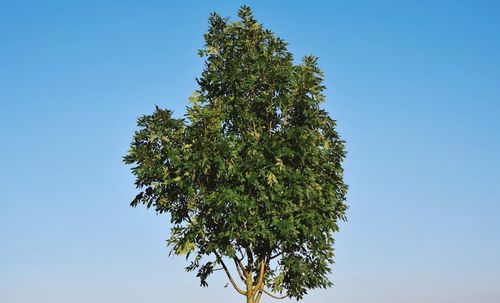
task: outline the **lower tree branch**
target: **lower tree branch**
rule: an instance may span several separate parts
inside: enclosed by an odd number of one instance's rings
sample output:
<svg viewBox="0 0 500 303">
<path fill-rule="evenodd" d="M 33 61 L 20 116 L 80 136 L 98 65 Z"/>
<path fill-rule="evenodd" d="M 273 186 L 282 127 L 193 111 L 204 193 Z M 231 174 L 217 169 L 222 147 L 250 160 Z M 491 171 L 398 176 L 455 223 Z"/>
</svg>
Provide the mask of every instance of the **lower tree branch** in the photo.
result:
<svg viewBox="0 0 500 303">
<path fill-rule="evenodd" d="M 283 252 L 282 252 L 275 254 L 275 255 L 270 257 L 270 260 L 274 259 L 283 254 Z"/>
<path fill-rule="evenodd" d="M 245 283 L 246 283 L 246 280 L 244 276 L 244 272 L 246 275 L 246 273 L 243 266 L 239 260 L 235 257 L 236 258 L 233 258 L 235 265 L 241 280 Z M 243 269 L 243 273 L 242 271 Z"/>
<path fill-rule="evenodd" d="M 223 267 L 223 268 L 231 283 L 237 292 L 245 296 L 246 296 L 247 293 L 238 287 L 234 280 L 233 279 L 228 269 L 222 259 L 220 255 L 216 252 L 214 252 L 217 257 L 218 260 Z"/>
<path fill-rule="evenodd" d="M 258 278 L 255 285 L 254 291 L 262 288 L 264 279 L 266 263 L 265 264 L 264 260 L 261 260 L 259 266 L 260 267 L 259 274 Z"/>
<path fill-rule="evenodd" d="M 265 294 L 275 299 L 284 299 L 288 297 L 287 295 L 279 297 L 280 296 L 276 296 L 269 292 L 264 289 L 262 289 L 258 292 L 266 293 Z"/>
<path fill-rule="evenodd" d="M 262 295 L 263 292 L 259 290 L 257 293 L 256 297 L 254 299 L 254 303 L 259 303 L 260 299 L 261 299 Z"/>
<path fill-rule="evenodd" d="M 251 273 L 252 272 L 253 264 L 254 258 L 253 260 L 253 255 L 250 249 L 248 248 L 246 248 L 246 252 L 248 261 L 247 273 Z"/>
</svg>

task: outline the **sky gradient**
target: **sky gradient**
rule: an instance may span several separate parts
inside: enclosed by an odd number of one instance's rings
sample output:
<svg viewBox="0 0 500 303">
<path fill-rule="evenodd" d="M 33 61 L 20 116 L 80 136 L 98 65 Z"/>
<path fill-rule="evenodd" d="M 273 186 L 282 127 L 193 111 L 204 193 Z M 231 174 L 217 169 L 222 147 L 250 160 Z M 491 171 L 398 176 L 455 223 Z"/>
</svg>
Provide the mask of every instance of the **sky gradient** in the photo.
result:
<svg viewBox="0 0 500 303">
<path fill-rule="evenodd" d="M 338 122 L 338 131 L 346 141 L 345 181 L 350 185 L 348 219 L 336 236 L 336 258 L 331 289 L 314 291 L 302 301 L 306 303 L 342 302 L 433 303 L 497 302 L 500 295 L 500 21 L 499 1 L 306 1 L 184 1 L 174 4 L 162 1 L 4 1 L 0 5 L 0 303 L 86 303 L 243 302 L 219 272 L 209 280 L 209 288 L 200 288 L 196 276 L 183 270 L 186 263 L 183 257 L 169 257 L 165 241 L 169 231 L 168 217 L 128 205 L 136 192 L 129 168 L 121 162 L 136 128 L 136 117 L 153 112 L 155 104 L 174 110 L 176 116 L 182 116 L 203 64 L 196 51 L 202 47 L 209 13 L 214 11 L 234 19 L 239 5 L 250 4 L 257 19 L 287 42 L 297 61 L 304 55 L 317 55 L 325 76 L 327 102 L 323 105 Z"/>
</svg>

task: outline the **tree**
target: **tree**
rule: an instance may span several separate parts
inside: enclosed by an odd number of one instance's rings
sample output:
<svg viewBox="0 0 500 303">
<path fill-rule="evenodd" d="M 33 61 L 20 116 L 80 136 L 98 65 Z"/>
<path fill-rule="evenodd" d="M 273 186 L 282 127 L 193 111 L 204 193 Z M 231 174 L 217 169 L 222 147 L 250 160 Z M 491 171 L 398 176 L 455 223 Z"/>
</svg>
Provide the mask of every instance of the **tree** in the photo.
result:
<svg viewBox="0 0 500 303">
<path fill-rule="evenodd" d="M 333 262 L 333 233 L 338 231 L 337 220 L 345 220 L 347 186 L 343 183 L 343 171 L 341 163 L 345 156 L 344 144 L 335 129 L 336 122 L 319 106 L 324 100 L 321 70 L 317 67 L 317 57 L 306 56 L 298 66 L 293 63 L 293 55 L 287 51 L 287 44 L 255 20 L 249 7 L 243 6 L 238 11 L 239 21 L 231 22 L 214 13 L 209 16 L 209 30 L 204 36 L 206 45 L 198 53 L 206 59 L 204 69 L 198 81 L 199 89 L 191 96 L 185 119 L 173 118 L 171 110 L 156 108 L 155 113 L 138 118 L 138 128 L 124 162 L 131 165 L 139 192 L 130 205 L 143 204 L 159 213 L 169 213 L 172 225 L 170 237 L 167 241 L 175 255 L 185 255 L 191 262 L 186 271 L 196 270 L 202 286 L 207 286 L 207 277 L 217 270 L 223 270 L 236 291 L 245 296 L 248 303 L 258 303 L 264 293 L 278 299 L 285 297 L 301 299 L 308 289 L 331 287 L 328 276 Z"/>
</svg>

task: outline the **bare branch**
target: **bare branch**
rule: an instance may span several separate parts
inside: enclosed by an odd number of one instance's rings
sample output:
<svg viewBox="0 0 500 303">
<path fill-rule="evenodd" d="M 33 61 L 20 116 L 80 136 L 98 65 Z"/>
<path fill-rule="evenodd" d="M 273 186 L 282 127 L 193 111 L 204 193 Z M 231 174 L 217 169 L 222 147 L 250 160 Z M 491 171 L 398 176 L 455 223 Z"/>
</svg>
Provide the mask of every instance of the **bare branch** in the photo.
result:
<svg viewBox="0 0 500 303">
<path fill-rule="evenodd" d="M 260 268 L 259 273 L 258 280 L 256 283 L 254 290 L 258 290 L 262 288 L 264 279 L 266 263 L 265 264 L 264 260 L 261 260 L 259 266 Z"/>
<path fill-rule="evenodd" d="M 254 258 L 253 260 L 253 255 L 250 249 L 248 248 L 246 248 L 246 252 L 248 261 L 248 267 L 246 269 L 248 273 L 251 272 L 252 272 L 253 264 Z"/>
<path fill-rule="evenodd" d="M 241 247 L 238 247 L 238 250 L 241 255 L 241 258 L 238 258 L 239 261 L 242 261 L 244 258 L 244 254 L 242 250 L 241 251 Z"/>
<path fill-rule="evenodd" d="M 270 257 L 270 260 L 274 259 L 278 257 L 284 253 L 282 252 L 276 254 L 275 255 Z"/>
<path fill-rule="evenodd" d="M 254 299 L 254 303 L 259 303 L 260 299 L 261 299 L 263 291 L 262 293 L 262 291 L 258 291 L 256 297 Z"/>
<path fill-rule="evenodd" d="M 214 252 L 217 257 L 218 261 L 220 262 L 223 267 L 223 268 L 231 283 L 237 292 L 245 296 L 246 296 L 246 292 L 240 289 L 235 282 L 232 277 L 230 273 L 222 259 L 220 255 L 216 252 Z"/>
<path fill-rule="evenodd" d="M 243 274 L 244 271 L 245 272 L 243 267 L 240 268 L 240 263 L 242 267 L 242 265 L 240 261 L 239 261 L 237 257 L 234 257 L 233 259 L 237 270 L 241 280 L 245 283 L 246 283 L 246 280 Z M 242 271 L 243 269 L 243 272 Z"/>
<path fill-rule="evenodd" d="M 284 299 L 288 297 L 287 295 L 280 297 L 274 295 L 270 293 L 264 289 L 261 289 L 260 292 L 262 292 L 275 299 Z"/>
<path fill-rule="evenodd" d="M 238 265 L 239 265 L 241 270 L 242 270 L 244 275 L 246 275 L 248 273 L 245 267 L 241 261 L 238 261 Z"/>
</svg>

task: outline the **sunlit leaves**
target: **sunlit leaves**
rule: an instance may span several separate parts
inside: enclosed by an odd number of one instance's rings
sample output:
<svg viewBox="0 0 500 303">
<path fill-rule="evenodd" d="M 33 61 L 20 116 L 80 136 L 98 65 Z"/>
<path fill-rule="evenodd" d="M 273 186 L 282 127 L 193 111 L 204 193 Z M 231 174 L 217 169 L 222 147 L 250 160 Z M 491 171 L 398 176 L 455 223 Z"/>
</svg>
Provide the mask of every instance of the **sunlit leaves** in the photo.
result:
<svg viewBox="0 0 500 303">
<path fill-rule="evenodd" d="M 267 179 L 267 183 L 270 187 L 271 186 L 274 184 L 278 183 L 278 181 L 275 175 L 271 172 L 269 174 L 268 172 Z"/>
</svg>

